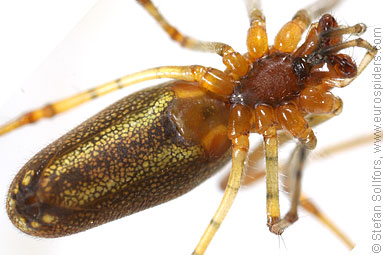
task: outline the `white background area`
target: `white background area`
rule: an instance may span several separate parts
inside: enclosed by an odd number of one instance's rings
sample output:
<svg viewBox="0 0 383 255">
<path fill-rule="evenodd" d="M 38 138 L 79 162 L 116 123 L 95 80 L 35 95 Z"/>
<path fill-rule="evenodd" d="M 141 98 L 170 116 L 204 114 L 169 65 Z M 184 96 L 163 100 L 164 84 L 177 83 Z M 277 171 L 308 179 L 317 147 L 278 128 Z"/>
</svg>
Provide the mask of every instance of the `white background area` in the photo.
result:
<svg viewBox="0 0 383 255">
<path fill-rule="evenodd" d="M 125 75 L 156 66 L 197 64 L 224 69 L 220 57 L 213 54 L 195 52 L 183 49 L 173 42 L 168 37 L 147 13 L 133 0 L 65 0 L 17 0 L 0 2 L 0 124 L 5 122 L 28 110 L 35 108 Z M 178 255 L 191 253 L 218 206 L 223 193 L 218 187 L 219 180 L 229 169 L 224 170 L 188 194 L 170 202 L 78 234 L 58 239 L 33 238 L 22 233 L 12 225 L 6 214 L 5 203 L 8 188 L 13 178 L 26 161 L 45 146 L 89 117 L 118 99 L 131 93 L 129 89 L 124 89 L 51 119 L 28 126 L 0 138 L 0 245 L 2 254 L 26 254 L 31 255 L 72 254 L 133 254 L 138 255 L 159 254 Z M 344 245 L 330 232 L 304 210 L 300 210 L 300 219 L 279 238 L 269 232 L 266 226 L 266 200 L 265 185 L 263 181 L 254 186 L 241 189 L 232 209 L 208 249 L 206 254 L 295 254 L 350 254 Z M 309 163 L 303 177 L 303 191 L 318 204 L 332 220 L 358 244 L 354 254 L 366 254 L 371 251 L 367 246 L 372 228 L 369 186 L 372 164 L 372 144 Z M 246 34 L 249 26 L 244 1 L 226 0 L 193 0 L 183 1 L 157 0 L 156 4 L 167 19 L 184 33 L 203 40 L 221 41 L 227 43 L 240 52 L 246 52 Z M 344 110 L 342 114 L 315 130 L 318 140 L 318 150 L 348 139 L 372 132 L 372 80 L 370 67 L 347 88 L 332 91 L 344 100 Z M 332 12 L 340 24 L 351 25 L 361 22 L 367 24 L 369 30 L 363 37 L 371 42 L 373 27 L 382 27 L 382 13 L 377 1 L 370 0 L 358 1 L 349 0 L 343 3 Z M 263 3 L 270 45 L 279 28 L 292 17 L 297 10 L 305 6 L 306 1 L 280 1 L 274 0 Z M 347 49 L 347 53 L 359 61 L 365 51 L 357 49 Z M 282 214 L 288 210 L 288 198 L 282 194 Z M 134 86 L 133 90 L 156 84 L 162 81 L 152 81 Z M 281 148 L 281 160 L 288 155 L 286 148 Z M 314 151 L 310 158 L 321 158 Z"/>
</svg>

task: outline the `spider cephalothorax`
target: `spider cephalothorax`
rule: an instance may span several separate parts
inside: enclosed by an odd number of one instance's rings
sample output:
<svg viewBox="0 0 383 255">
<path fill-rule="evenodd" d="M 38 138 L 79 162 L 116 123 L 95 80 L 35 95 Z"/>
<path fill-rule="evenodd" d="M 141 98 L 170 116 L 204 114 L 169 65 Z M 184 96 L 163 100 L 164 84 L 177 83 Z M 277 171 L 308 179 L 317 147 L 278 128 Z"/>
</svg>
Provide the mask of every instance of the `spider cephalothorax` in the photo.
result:
<svg viewBox="0 0 383 255">
<path fill-rule="evenodd" d="M 340 30 L 336 21 L 331 15 L 325 14 L 318 22 L 312 24 L 305 42 L 298 48 L 292 52 L 284 52 L 276 47 L 271 47 L 266 55 L 257 59 L 252 63 L 252 67 L 247 74 L 240 79 L 240 83 L 235 87 L 230 99 L 231 104 L 235 105 L 239 104 L 247 107 L 256 120 L 266 122 L 270 125 L 281 126 L 312 149 L 315 145 L 315 141 L 307 141 L 315 139 L 303 117 L 309 113 L 320 114 L 331 113 L 341 107 L 340 99 L 336 98 L 329 91 L 332 87 L 327 84 L 328 80 L 351 78 L 357 74 L 357 67 L 350 56 L 338 53 L 339 49 L 338 45 L 342 44 L 342 36 L 338 34 Z M 267 130 L 261 124 L 252 123 L 255 132 L 261 133 Z M 269 108 L 269 115 L 263 115 L 261 109 Z M 300 121 L 290 125 L 292 118 Z M 363 25 L 359 25 L 358 30 L 363 31 Z"/>
</svg>

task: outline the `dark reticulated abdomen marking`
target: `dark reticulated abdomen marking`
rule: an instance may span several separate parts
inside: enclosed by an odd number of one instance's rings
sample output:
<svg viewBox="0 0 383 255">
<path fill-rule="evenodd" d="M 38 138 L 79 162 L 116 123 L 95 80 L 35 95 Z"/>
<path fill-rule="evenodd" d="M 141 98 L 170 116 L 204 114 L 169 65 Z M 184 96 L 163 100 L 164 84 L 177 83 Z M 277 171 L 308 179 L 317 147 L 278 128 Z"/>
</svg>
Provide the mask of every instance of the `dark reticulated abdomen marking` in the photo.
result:
<svg viewBox="0 0 383 255">
<path fill-rule="evenodd" d="M 170 84 L 167 84 L 141 91 L 122 99 L 82 124 L 45 148 L 32 158 L 17 175 L 10 188 L 7 201 L 7 210 L 10 218 L 17 227 L 27 234 L 44 237 L 57 237 L 75 233 L 162 203 L 181 195 L 195 187 L 215 172 L 230 159 L 229 146 L 224 154 L 212 159 L 207 157 L 202 146 L 183 139 L 168 112 L 168 108 L 177 100 Z"/>
</svg>

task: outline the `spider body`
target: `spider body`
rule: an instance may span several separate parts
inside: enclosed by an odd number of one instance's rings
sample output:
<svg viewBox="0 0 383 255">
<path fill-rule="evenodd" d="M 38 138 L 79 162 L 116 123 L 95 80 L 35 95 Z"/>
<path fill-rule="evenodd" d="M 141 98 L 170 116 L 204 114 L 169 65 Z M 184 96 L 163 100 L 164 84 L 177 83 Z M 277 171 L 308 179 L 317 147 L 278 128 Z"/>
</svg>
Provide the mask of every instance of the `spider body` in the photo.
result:
<svg viewBox="0 0 383 255">
<path fill-rule="evenodd" d="M 340 113 L 343 102 L 329 91 L 334 87 L 344 87 L 360 74 L 376 54 L 376 49 L 362 39 L 343 41 L 343 34 L 361 34 L 366 29 L 363 24 L 347 27 L 339 27 L 332 15 L 323 15 L 319 22 L 310 25 L 310 20 L 324 9 L 319 2 L 299 11 L 278 33 L 273 46 L 269 47 L 264 18 L 256 0 L 249 9 L 250 26 L 247 39 L 248 54 L 241 54 L 225 43 L 199 41 L 182 34 L 167 22 L 149 0 L 138 0 L 172 38 L 186 48 L 217 53 L 221 57 L 227 69 L 223 71 L 203 66 L 167 66 L 150 69 L 121 78 L 26 114 L 13 122 L 0 128 L 1 135 L 22 125 L 34 122 L 44 117 L 51 117 L 85 102 L 115 90 L 146 80 L 162 78 L 173 78 L 174 82 L 128 96 L 82 124 L 41 151 L 24 166 L 12 182 L 7 199 L 7 211 L 12 222 L 24 232 L 36 236 L 55 237 L 76 233 L 167 201 L 187 192 L 215 173 L 229 159 L 230 149 L 232 158 L 232 171 L 221 203 L 193 253 L 197 255 L 203 254 L 228 212 L 239 189 L 249 148 L 249 133 L 257 133 L 263 136 L 265 149 L 267 201 L 267 223 L 271 232 L 280 235 L 290 225 L 298 219 L 297 211 L 300 195 L 300 183 L 303 165 L 309 150 L 316 147 L 316 138 L 311 127 L 329 119 Z M 296 184 L 288 190 L 292 195 L 291 208 L 285 216 L 281 218 L 279 209 L 278 148 L 278 132 L 298 140 L 292 176 Z M 368 51 L 358 67 L 350 56 L 340 53 L 344 48 L 361 47 Z M 303 44 L 297 47 L 305 28 L 310 28 Z"/>
</svg>

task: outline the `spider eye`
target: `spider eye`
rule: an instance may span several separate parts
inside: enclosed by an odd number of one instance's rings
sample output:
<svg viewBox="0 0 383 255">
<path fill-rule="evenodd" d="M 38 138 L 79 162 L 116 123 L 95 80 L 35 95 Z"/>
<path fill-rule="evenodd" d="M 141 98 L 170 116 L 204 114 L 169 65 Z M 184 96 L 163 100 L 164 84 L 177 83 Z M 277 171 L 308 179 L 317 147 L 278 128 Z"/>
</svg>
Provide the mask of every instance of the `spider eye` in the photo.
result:
<svg viewBox="0 0 383 255">
<path fill-rule="evenodd" d="M 293 68 L 293 69 L 295 73 L 299 79 L 302 79 L 308 75 L 309 69 L 309 68 L 307 64 L 305 59 L 303 58 L 299 57 L 295 59 L 294 60 L 292 64 Z"/>
</svg>

